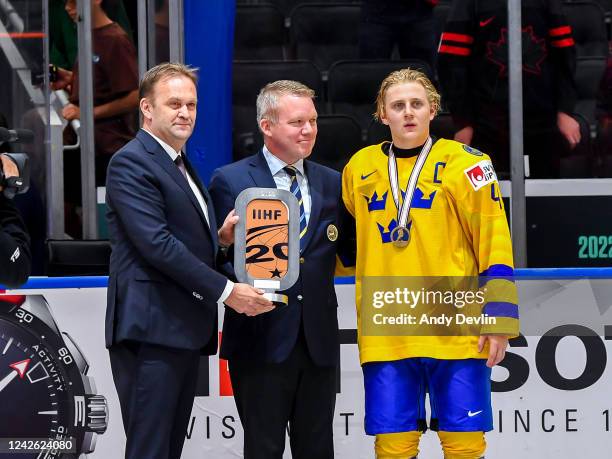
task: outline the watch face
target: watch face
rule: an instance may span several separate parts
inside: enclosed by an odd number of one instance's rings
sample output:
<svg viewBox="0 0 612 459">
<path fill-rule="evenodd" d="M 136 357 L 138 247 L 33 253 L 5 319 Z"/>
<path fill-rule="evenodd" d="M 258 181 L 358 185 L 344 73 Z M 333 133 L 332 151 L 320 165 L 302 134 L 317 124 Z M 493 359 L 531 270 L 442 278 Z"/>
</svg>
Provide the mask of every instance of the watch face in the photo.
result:
<svg viewBox="0 0 612 459">
<path fill-rule="evenodd" d="M 0 304 L 0 401 L 0 438 L 65 440 L 72 437 L 76 446 L 75 451 L 80 450 L 86 419 L 78 419 L 85 414 L 85 402 L 83 382 L 73 357 L 60 337 L 42 321 L 19 306 Z M 41 458 L 51 459 L 76 457 L 77 455 L 53 451 L 25 453 L 21 451 L 19 455 L 0 452 L 0 457 Z M 75 412 L 82 414 L 75 422 Z"/>
</svg>

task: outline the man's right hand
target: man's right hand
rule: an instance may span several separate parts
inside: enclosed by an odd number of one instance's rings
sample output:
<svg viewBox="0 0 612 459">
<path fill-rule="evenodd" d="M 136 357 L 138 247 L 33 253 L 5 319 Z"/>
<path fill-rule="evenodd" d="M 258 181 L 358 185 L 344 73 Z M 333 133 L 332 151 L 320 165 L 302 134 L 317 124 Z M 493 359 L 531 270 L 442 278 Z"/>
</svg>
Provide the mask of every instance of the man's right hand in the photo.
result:
<svg viewBox="0 0 612 459">
<path fill-rule="evenodd" d="M 455 141 L 462 143 L 469 146 L 472 142 L 473 138 L 473 131 L 474 133 L 473 127 L 468 125 L 463 128 L 455 133 L 454 138 Z"/>
<path fill-rule="evenodd" d="M 0 155 L 1 168 L 6 178 L 19 176 L 19 171 L 15 163 L 7 156 L 1 153 Z M 0 186 L 0 191 L 2 191 L 4 187 Z"/>
<path fill-rule="evenodd" d="M 235 283 L 232 292 L 225 301 L 225 304 L 235 310 L 236 312 L 245 314 L 248 316 L 253 316 L 271 311 L 275 308 L 274 304 L 263 296 L 264 291 L 243 283 Z"/>
</svg>

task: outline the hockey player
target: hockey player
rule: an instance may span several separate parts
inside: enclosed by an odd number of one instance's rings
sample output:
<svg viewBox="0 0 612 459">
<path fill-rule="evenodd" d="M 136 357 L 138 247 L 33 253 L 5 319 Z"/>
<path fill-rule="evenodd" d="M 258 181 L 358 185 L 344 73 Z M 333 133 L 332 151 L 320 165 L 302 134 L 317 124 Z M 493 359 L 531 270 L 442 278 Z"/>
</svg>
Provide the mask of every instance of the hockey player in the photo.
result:
<svg viewBox="0 0 612 459">
<path fill-rule="evenodd" d="M 510 172 L 509 153 L 509 118 L 508 33 L 507 0 L 466 0 L 453 2 L 441 38 L 438 57 L 440 81 L 457 131 L 453 139 L 490 153 L 497 171 L 506 173 Z M 521 5 L 523 115 L 524 123 L 523 139 L 525 155 L 529 155 L 530 173 L 531 178 L 558 178 L 560 174 L 560 159 L 570 155 L 581 139 L 580 127 L 573 115 L 577 98 L 575 77 L 576 49 L 571 27 L 564 13 L 561 0 L 522 0 Z"/>
<path fill-rule="evenodd" d="M 404 69 L 391 73 L 382 83 L 378 94 L 375 118 L 390 127 L 392 141 L 364 148 L 353 156 L 343 171 L 343 200 L 348 211 L 355 219 L 357 237 L 356 272 L 356 297 L 358 317 L 358 340 L 365 385 L 365 429 L 367 434 L 376 436 L 375 448 L 377 459 L 417 457 L 420 435 L 426 428 L 425 393 L 429 392 L 431 411 L 430 428 L 438 433 L 446 459 L 474 459 L 482 457 L 486 447 L 484 433 L 492 429 L 492 411 L 490 399 L 490 369 L 503 359 L 509 338 L 518 335 L 518 308 L 515 288 L 510 277 L 513 272 L 512 247 L 498 182 L 489 157 L 479 151 L 452 140 L 431 138 L 429 127 L 440 106 L 440 97 L 429 79 L 418 70 Z M 363 333 L 364 312 L 362 304 L 363 282 L 369 276 L 446 276 L 467 277 L 486 276 L 489 285 L 497 284 L 482 306 L 483 313 L 496 318 L 496 324 L 482 326 L 477 334 L 454 336 L 394 336 Z"/>
</svg>

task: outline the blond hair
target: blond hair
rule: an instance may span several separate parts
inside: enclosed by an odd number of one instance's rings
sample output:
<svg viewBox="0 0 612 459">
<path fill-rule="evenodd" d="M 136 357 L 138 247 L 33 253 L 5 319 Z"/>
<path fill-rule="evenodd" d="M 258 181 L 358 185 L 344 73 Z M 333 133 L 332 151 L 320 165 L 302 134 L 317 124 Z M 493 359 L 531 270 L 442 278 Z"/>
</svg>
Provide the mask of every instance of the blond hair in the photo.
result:
<svg viewBox="0 0 612 459">
<path fill-rule="evenodd" d="M 144 74 L 139 86 L 139 98 L 141 99 L 147 97 L 153 96 L 155 86 L 157 82 L 177 76 L 183 76 L 191 80 L 197 86 L 197 70 L 199 69 L 180 63 L 167 63 L 161 63 L 150 69 Z"/>
<path fill-rule="evenodd" d="M 278 80 L 267 84 L 261 89 L 257 97 L 256 103 L 257 115 L 257 120 L 258 126 L 262 119 L 267 119 L 273 123 L 278 123 L 278 106 L 280 97 L 286 95 L 301 97 L 306 97 L 314 99 L 315 95 L 315 91 L 302 83 L 291 80 Z"/>
<path fill-rule="evenodd" d="M 392 86 L 398 84 L 414 82 L 421 84 L 425 89 L 428 101 L 435 116 L 440 109 L 440 103 L 441 99 L 440 95 L 428 77 L 421 71 L 409 68 L 405 68 L 391 73 L 383 80 L 379 89 L 376 101 L 376 111 L 373 115 L 378 122 L 384 115 L 384 102 L 387 91 Z"/>
</svg>

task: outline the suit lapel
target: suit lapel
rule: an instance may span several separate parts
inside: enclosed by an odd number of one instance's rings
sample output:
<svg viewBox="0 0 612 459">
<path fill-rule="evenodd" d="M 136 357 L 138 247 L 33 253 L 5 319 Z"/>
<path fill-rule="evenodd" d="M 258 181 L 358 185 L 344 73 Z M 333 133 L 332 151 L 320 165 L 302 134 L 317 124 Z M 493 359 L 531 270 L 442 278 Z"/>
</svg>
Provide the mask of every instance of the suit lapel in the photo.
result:
<svg viewBox="0 0 612 459">
<path fill-rule="evenodd" d="M 303 237 L 302 246 L 302 252 L 305 252 L 309 245 L 317 228 L 322 206 L 323 194 L 323 181 L 321 175 L 313 172 L 311 164 L 305 160 L 304 163 L 304 170 L 308 181 L 308 185 L 311 201 L 311 207 L 310 216 L 308 222 L 307 230 Z"/>
<path fill-rule="evenodd" d="M 218 244 L 217 231 L 217 224 L 215 214 L 213 207 L 212 201 L 207 189 L 200 180 L 197 173 L 185 155 L 184 161 L 186 169 L 202 195 L 206 205 L 209 225 L 209 229 L 214 229 L 210 231 L 216 254 Z M 200 211 L 200 214 L 203 215 L 199 204 L 196 199 L 197 206 Z"/>
<path fill-rule="evenodd" d="M 262 151 L 252 157 L 250 163 L 251 168 L 250 168 L 249 172 L 254 182 L 256 187 L 265 188 L 276 188 L 276 184 Z"/>
<path fill-rule="evenodd" d="M 198 201 L 189 184 L 176 165 L 172 161 L 168 154 L 156 140 L 145 131 L 141 129 L 137 132 L 137 137 L 143 144 L 148 152 L 152 155 L 154 159 L 168 174 L 186 194 L 196 209 L 204 225 L 209 232 L 213 241 L 216 246 L 216 231 L 211 231 L 205 217 L 202 209 Z M 201 191 L 206 201 L 211 202 L 208 193 L 203 193 L 204 188 L 197 177 L 193 172 L 190 165 L 188 166 L 188 161 L 185 161 L 186 167 L 189 167 L 189 173 L 196 183 Z M 214 220 L 210 218 L 210 205 L 209 208 L 209 220 L 212 226 Z"/>
</svg>

